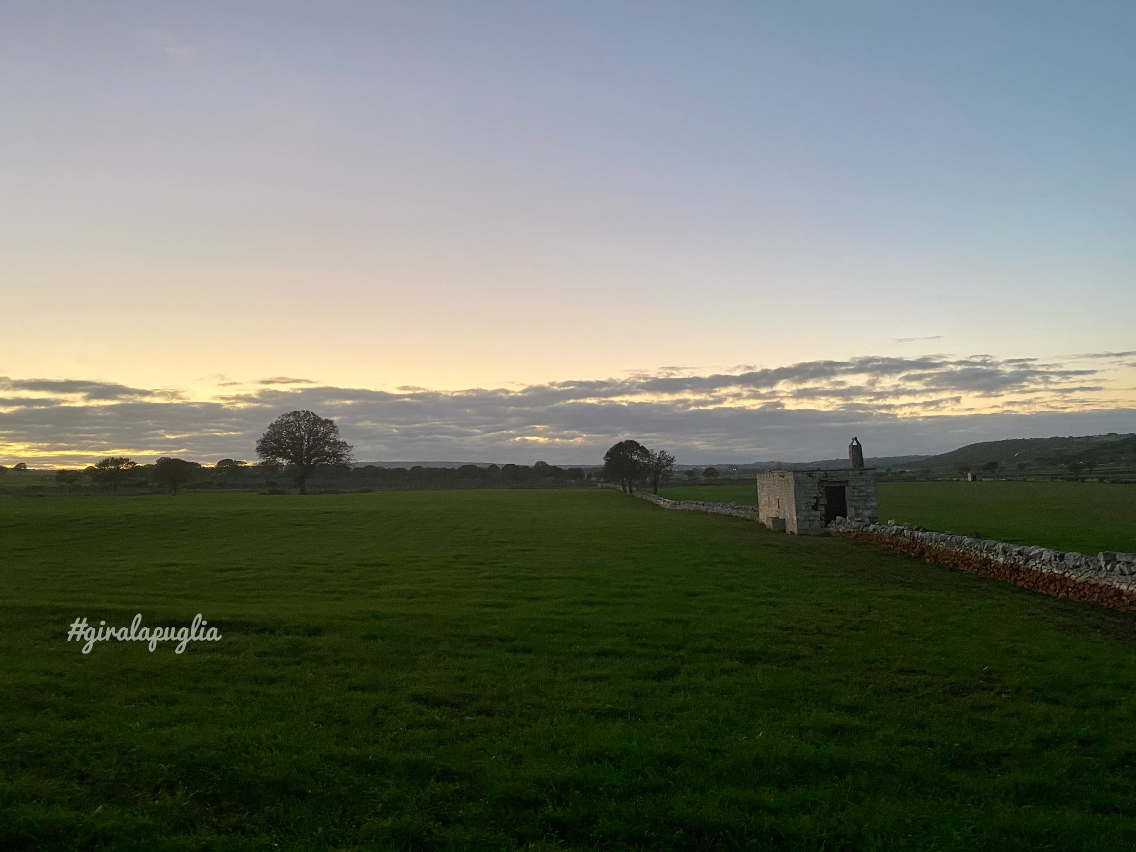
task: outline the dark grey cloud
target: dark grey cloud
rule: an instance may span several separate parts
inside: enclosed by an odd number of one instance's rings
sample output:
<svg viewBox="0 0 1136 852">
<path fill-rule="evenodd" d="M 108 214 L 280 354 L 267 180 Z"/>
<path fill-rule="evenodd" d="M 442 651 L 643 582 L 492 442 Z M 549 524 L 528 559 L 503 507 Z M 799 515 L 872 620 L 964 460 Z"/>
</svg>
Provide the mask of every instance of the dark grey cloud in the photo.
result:
<svg viewBox="0 0 1136 852">
<path fill-rule="evenodd" d="M 707 375 L 689 375 L 679 368 L 615 379 L 555 382 L 512 389 L 476 388 L 453 391 L 407 388 L 392 391 L 272 382 L 205 401 L 107 383 L 4 380 L 0 387 L 0 446 L 9 461 L 85 464 L 113 450 L 141 457 L 174 454 L 205 461 L 252 457 L 256 438 L 271 419 L 291 409 L 308 408 L 336 419 L 360 461 L 401 458 L 570 463 L 595 463 L 613 441 L 629 436 L 671 449 L 687 462 L 766 459 L 803 460 L 837 455 L 853 433 L 869 442 L 869 453 L 883 455 L 944 451 L 970 441 L 998 437 L 1136 430 L 1136 417 L 1129 403 L 1105 400 L 1107 372 L 1023 359 L 925 357 L 913 358 L 867 357 Z M 994 411 L 973 413 L 974 399 Z M 1025 414 L 1022 406 L 1044 410 Z"/>
<path fill-rule="evenodd" d="M 14 380 L 8 377 L 0 377 L 0 391 L 22 392 L 46 395 L 50 397 L 77 397 L 90 402 L 153 398 L 181 398 L 181 392 L 163 390 L 154 390 L 134 388 L 115 383 L 95 381 L 73 380 L 31 379 Z"/>
<path fill-rule="evenodd" d="M 808 387 L 845 388 L 846 396 L 855 390 L 849 383 L 856 379 L 861 387 L 879 387 L 892 396 L 912 396 L 933 391 L 953 390 L 967 392 L 1027 392 L 1057 387 L 1074 378 L 1096 375 L 1093 369 L 1073 370 L 1031 359 L 1000 360 L 987 356 L 954 359 L 939 357 L 902 358 L 869 356 L 842 361 L 812 361 L 776 368 L 700 376 L 642 375 L 620 380 L 564 382 L 532 386 L 519 392 L 532 396 L 558 394 L 565 397 L 593 396 L 610 398 L 633 394 L 716 394 L 733 393 L 742 398 L 755 398 L 766 392 L 800 395 Z"/>
</svg>

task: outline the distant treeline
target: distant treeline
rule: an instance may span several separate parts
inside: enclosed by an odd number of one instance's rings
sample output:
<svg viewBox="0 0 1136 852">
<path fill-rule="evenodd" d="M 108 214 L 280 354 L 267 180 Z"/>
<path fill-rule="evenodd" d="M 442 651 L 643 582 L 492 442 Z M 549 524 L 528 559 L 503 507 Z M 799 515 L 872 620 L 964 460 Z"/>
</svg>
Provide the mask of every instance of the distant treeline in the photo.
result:
<svg viewBox="0 0 1136 852">
<path fill-rule="evenodd" d="M 82 470 L 32 471 L 22 465 L 15 469 L 0 469 L 0 485 L 26 485 L 19 491 L 66 491 L 71 493 L 102 492 L 132 494 L 187 489 L 235 488 L 275 491 L 294 487 L 297 472 L 292 466 L 272 463 L 251 463 L 225 458 L 212 467 L 179 459 L 164 458 L 153 464 L 137 464 L 125 457 L 110 457 Z M 512 464 L 480 466 L 470 464 L 451 468 L 445 467 L 323 466 L 316 467 L 311 473 L 311 485 L 318 490 L 346 491 L 462 487 L 551 487 L 590 484 L 599 474 L 577 467 L 565 469 L 539 460 L 533 466 Z"/>
</svg>

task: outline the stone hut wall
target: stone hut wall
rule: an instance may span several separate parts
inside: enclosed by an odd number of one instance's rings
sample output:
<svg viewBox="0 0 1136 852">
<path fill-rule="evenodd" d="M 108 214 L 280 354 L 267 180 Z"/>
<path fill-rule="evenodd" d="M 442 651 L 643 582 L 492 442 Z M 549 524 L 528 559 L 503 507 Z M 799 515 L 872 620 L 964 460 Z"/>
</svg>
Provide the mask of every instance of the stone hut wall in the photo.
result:
<svg viewBox="0 0 1136 852">
<path fill-rule="evenodd" d="M 878 507 L 875 475 L 873 471 L 861 469 L 838 470 L 794 471 L 797 519 L 796 528 L 789 530 L 801 534 L 823 534 L 826 530 L 825 520 L 826 504 L 825 486 L 845 486 L 847 512 L 850 519 L 878 522 Z"/>
<path fill-rule="evenodd" d="M 876 479 L 874 471 L 862 469 L 836 469 L 831 470 L 781 470 L 762 472 L 758 477 L 758 503 L 761 521 L 772 529 L 778 528 L 773 519 L 785 518 L 784 531 L 795 534 L 825 534 L 826 486 L 844 486 L 847 512 L 852 519 L 878 522 Z"/>
<path fill-rule="evenodd" d="M 840 485 L 844 483 L 836 480 L 831 480 L 820 471 L 798 471 L 793 473 L 795 488 L 795 519 L 788 527 L 789 532 L 797 534 L 823 534 L 825 527 L 824 519 L 825 499 L 822 484 Z"/>
<path fill-rule="evenodd" d="M 794 479 L 791 471 L 776 470 L 759 473 L 757 481 L 759 520 L 771 529 L 796 532 L 795 525 L 795 512 Z M 789 518 L 793 518 L 794 528 L 789 530 Z"/>
</svg>

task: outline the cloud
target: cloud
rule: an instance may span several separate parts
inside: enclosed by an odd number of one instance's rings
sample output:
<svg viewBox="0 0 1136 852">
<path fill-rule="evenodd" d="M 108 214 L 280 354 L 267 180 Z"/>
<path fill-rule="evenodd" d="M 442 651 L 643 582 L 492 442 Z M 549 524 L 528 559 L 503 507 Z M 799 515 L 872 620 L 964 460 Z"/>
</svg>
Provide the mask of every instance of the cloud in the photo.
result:
<svg viewBox="0 0 1136 852">
<path fill-rule="evenodd" d="M 279 376 L 280 377 L 272 377 L 259 380 L 257 384 L 264 385 L 301 385 L 305 384 L 310 385 L 316 384 L 316 381 L 300 378 L 295 378 Z"/>
<path fill-rule="evenodd" d="M 894 338 L 893 343 L 903 344 L 915 342 L 935 340 L 942 339 L 942 335 L 933 335 L 935 336 L 911 337 Z"/>
<path fill-rule="evenodd" d="M 0 378 L 0 456 L 37 463 L 84 464 L 113 450 L 141 457 L 176 454 L 206 462 L 224 457 L 251 458 L 256 438 L 271 420 L 290 409 L 310 409 L 335 419 L 360 460 L 397 459 L 595 463 L 616 439 L 632 436 L 654 446 L 665 446 L 690 463 L 771 459 L 797 461 L 836 456 L 854 433 L 867 442 L 871 455 L 941 452 L 976 439 L 1136 430 L 1136 400 L 1118 384 L 1113 366 L 1077 370 L 1060 363 L 979 355 L 962 358 L 931 356 L 907 358 L 872 356 L 698 375 L 674 367 L 610 379 L 565 381 L 517 387 L 450 390 L 404 387 L 391 391 L 316 385 L 312 380 L 273 376 L 239 392 L 230 387 L 211 399 L 193 400 L 175 391 L 138 389 L 111 382 Z"/>
<path fill-rule="evenodd" d="M 1129 350 L 1127 351 L 1085 353 L 1073 355 L 1072 358 L 1078 360 L 1111 360 L 1128 358 L 1136 355 L 1136 350 Z"/>
<path fill-rule="evenodd" d="M 0 376 L 0 391 L 22 391 L 33 395 L 20 397 L 20 401 L 26 403 L 40 401 L 44 404 L 58 404 L 65 398 L 76 398 L 86 402 L 117 401 L 128 399 L 147 399 L 156 398 L 173 399 L 182 398 L 182 392 L 171 390 L 154 390 L 134 388 L 115 383 L 95 381 L 73 380 L 31 379 L 16 380 Z"/>
</svg>

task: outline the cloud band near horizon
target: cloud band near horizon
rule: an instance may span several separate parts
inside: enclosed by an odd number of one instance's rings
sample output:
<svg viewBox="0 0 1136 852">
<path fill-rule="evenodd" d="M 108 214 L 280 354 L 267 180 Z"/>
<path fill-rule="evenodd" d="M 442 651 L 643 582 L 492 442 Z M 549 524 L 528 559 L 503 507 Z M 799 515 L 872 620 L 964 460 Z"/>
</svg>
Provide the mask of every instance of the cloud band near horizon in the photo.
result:
<svg viewBox="0 0 1136 852">
<path fill-rule="evenodd" d="M 852 435 L 860 436 L 872 456 L 936 453 L 984 439 L 1136 431 L 1136 397 L 1131 384 L 1136 352 L 1083 353 L 1059 363 L 1023 358 L 926 356 L 910 358 L 873 357 L 805 362 L 771 369 L 745 366 L 703 376 L 676 368 L 613 379 L 553 382 L 510 389 L 435 390 L 403 387 L 392 391 L 337 387 L 307 379 L 276 377 L 241 385 L 219 381 L 214 396 L 195 399 L 180 389 L 146 389 L 105 381 L 0 378 L 0 460 L 38 465 L 82 466 L 108 454 L 127 454 L 140 460 L 169 454 L 209 463 L 223 457 L 251 459 L 256 438 L 279 413 L 307 408 L 336 419 L 359 461 L 424 460 L 574 464 L 598 463 L 609 444 L 626 436 L 673 451 L 686 463 L 770 460 L 799 461 L 838 456 Z"/>
</svg>

